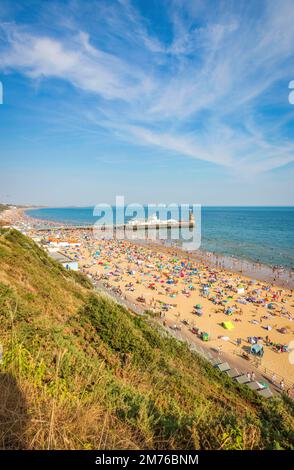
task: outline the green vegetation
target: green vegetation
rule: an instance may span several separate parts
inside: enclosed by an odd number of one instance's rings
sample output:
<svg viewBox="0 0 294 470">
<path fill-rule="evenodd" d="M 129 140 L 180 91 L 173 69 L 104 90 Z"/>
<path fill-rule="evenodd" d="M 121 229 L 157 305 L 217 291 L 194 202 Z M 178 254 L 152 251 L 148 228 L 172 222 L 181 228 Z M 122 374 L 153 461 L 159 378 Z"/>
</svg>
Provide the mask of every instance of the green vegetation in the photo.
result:
<svg viewBox="0 0 294 470">
<path fill-rule="evenodd" d="M 0 379 L 0 448 L 56 449 L 140 449 L 144 448 L 165 449 L 289 449 L 294 447 L 294 406 L 288 399 L 278 398 L 266 401 L 243 386 L 234 385 L 231 380 L 189 351 L 187 346 L 167 337 L 152 317 L 140 318 L 110 300 L 96 294 L 88 280 L 79 274 L 66 271 L 30 240 L 14 230 L 2 229 L 0 233 L 0 309 L 1 321 L 0 340 L 4 351 Z"/>
</svg>

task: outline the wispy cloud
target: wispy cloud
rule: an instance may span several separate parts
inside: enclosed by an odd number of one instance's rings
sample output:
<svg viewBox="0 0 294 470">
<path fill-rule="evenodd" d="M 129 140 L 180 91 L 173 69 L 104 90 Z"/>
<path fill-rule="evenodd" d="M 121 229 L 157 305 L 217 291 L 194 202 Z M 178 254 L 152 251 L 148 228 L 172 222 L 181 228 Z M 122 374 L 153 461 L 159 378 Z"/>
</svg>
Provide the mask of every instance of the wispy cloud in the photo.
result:
<svg viewBox="0 0 294 470">
<path fill-rule="evenodd" d="M 285 119 L 289 81 L 294 77 L 294 10 L 292 0 L 274 1 L 222 3 L 201 1 L 187 2 L 180 1 L 162 2 L 161 6 L 165 14 L 162 25 L 168 33 L 160 35 L 154 19 L 145 15 L 133 6 L 130 0 L 119 0 L 115 2 L 101 2 L 99 10 L 95 9 L 95 21 L 86 23 L 83 19 L 86 13 L 84 4 L 74 2 L 71 14 L 58 34 L 43 33 L 30 25 L 5 22 L 1 24 L 0 69 L 7 72 L 16 71 L 34 79 L 47 78 L 64 80 L 99 100 L 99 118 L 97 124 L 110 130 L 114 134 L 135 144 L 161 148 L 168 152 L 175 152 L 183 156 L 207 161 L 242 171 L 246 168 L 253 172 L 267 171 L 294 161 L 294 144 L 287 131 L 289 121 Z M 267 109 L 270 105 L 277 119 L 273 122 L 267 119 Z M 284 93 L 281 94 L 280 83 L 284 83 Z"/>
<path fill-rule="evenodd" d="M 48 77 L 67 80 L 73 85 L 86 91 L 96 93 L 107 99 L 122 99 L 127 101 L 135 99 L 140 93 L 148 91 L 151 85 L 151 80 L 143 74 L 135 64 L 131 65 L 126 63 L 120 58 L 94 47 L 90 44 L 88 34 L 83 32 L 71 37 L 71 41 L 61 41 L 48 37 L 32 35 L 14 25 L 5 25 L 1 28 L 6 32 L 7 45 L 0 56 L 2 70 L 17 70 L 32 78 Z"/>
</svg>

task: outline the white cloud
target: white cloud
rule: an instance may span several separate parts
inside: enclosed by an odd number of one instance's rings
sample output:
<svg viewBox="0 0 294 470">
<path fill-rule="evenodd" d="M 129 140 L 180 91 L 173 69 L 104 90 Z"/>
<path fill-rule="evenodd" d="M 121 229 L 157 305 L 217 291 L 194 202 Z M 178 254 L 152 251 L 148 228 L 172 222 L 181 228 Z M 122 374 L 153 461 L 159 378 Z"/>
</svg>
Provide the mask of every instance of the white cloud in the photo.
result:
<svg viewBox="0 0 294 470">
<path fill-rule="evenodd" d="M 253 172 L 270 170 L 294 161 L 293 141 L 284 133 L 285 117 L 277 117 L 275 122 L 267 122 L 259 110 L 265 103 L 288 104 L 288 84 L 294 75 L 294 9 L 291 0 L 280 2 L 269 0 L 259 4 L 251 3 L 245 13 L 238 2 L 232 5 L 217 3 L 214 10 L 209 3 L 199 0 L 192 2 L 173 1 L 168 3 L 167 17 L 162 20 L 171 26 L 172 36 L 170 40 L 158 37 L 147 20 L 126 0 L 119 0 L 115 7 L 105 4 L 97 18 L 96 30 L 85 34 L 82 26 L 75 31 L 70 27 L 65 35 L 63 30 L 58 37 L 12 24 L 1 25 L 6 37 L 5 45 L 0 48 L 0 69 L 20 72 L 34 79 L 42 77 L 63 79 L 76 87 L 107 100 L 99 107 L 105 118 L 97 120 L 97 124 L 106 127 L 132 143 L 158 147 L 171 152 L 241 170 L 245 168 Z M 285 81 L 285 97 L 269 95 L 278 81 Z M 104 47 L 99 45 L 100 36 L 105 38 Z"/>
<path fill-rule="evenodd" d="M 91 46 L 88 34 L 81 32 L 73 37 L 70 44 L 48 37 L 30 34 L 13 25 L 1 25 L 7 36 L 7 46 L 0 54 L 1 68 L 5 70 L 18 70 L 32 78 L 47 77 L 59 78 L 68 81 L 77 87 L 87 91 L 96 93 L 107 99 L 122 99 L 127 101 L 132 100 L 152 88 L 152 79 L 144 75 L 138 67 L 128 64 L 118 57 L 100 50 Z"/>
</svg>

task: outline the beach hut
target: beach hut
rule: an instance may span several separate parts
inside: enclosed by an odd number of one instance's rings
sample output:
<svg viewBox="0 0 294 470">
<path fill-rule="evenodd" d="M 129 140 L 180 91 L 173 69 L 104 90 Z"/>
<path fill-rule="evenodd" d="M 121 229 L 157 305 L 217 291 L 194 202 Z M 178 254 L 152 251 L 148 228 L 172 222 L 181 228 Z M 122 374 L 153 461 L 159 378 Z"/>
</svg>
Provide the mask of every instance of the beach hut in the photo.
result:
<svg viewBox="0 0 294 470">
<path fill-rule="evenodd" d="M 229 330 L 233 330 L 234 328 L 234 326 L 231 321 L 226 321 L 228 322 L 223 322 L 222 325 L 225 329 Z"/>
<path fill-rule="evenodd" d="M 238 377 L 239 375 L 240 377 L 240 373 L 237 369 L 233 368 L 231 369 L 226 371 L 226 374 L 233 379 L 234 378 Z"/>
<path fill-rule="evenodd" d="M 218 368 L 221 372 L 225 372 L 231 369 L 231 366 L 226 362 L 219 364 L 215 367 Z"/>
<path fill-rule="evenodd" d="M 256 392 L 260 395 L 265 398 L 269 398 L 273 397 L 273 393 L 272 392 L 269 388 L 264 388 L 266 389 L 259 390 Z"/>
<path fill-rule="evenodd" d="M 252 381 L 254 382 L 250 382 L 246 384 L 250 389 L 256 391 L 264 388 L 263 385 L 256 381 Z"/>
<path fill-rule="evenodd" d="M 202 290 L 201 292 L 203 296 L 206 297 L 209 295 L 209 286 L 204 286 L 203 285 Z"/>
</svg>

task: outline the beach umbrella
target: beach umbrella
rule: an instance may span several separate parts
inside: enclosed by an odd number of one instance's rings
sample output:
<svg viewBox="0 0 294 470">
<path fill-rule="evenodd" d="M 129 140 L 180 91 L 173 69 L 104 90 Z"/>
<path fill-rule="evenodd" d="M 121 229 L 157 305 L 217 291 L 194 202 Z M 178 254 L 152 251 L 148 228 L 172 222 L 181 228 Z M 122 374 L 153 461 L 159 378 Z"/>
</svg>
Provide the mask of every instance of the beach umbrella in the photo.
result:
<svg viewBox="0 0 294 470">
<path fill-rule="evenodd" d="M 232 322 L 228 321 L 227 322 L 223 322 L 222 325 L 225 329 L 229 330 L 233 330 L 234 328 L 234 324 L 233 326 Z"/>
</svg>

